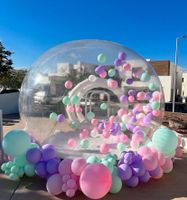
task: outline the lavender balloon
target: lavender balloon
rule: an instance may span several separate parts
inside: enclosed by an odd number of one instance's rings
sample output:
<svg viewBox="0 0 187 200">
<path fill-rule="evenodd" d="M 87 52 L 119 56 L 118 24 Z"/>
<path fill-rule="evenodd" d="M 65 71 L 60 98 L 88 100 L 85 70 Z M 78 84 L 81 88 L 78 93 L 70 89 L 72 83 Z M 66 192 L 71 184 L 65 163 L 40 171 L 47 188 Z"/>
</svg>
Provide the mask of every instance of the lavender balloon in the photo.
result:
<svg viewBox="0 0 187 200">
<path fill-rule="evenodd" d="M 127 186 L 132 187 L 136 187 L 138 185 L 139 181 L 138 177 L 134 175 L 132 177 L 126 181 L 125 182 Z"/>
<path fill-rule="evenodd" d="M 139 181 L 143 183 L 147 183 L 150 179 L 150 175 L 148 171 L 147 170 L 143 176 L 139 176 Z"/>
<path fill-rule="evenodd" d="M 118 165 L 118 169 L 117 173 L 119 177 L 123 180 L 128 180 L 132 175 L 132 170 L 127 164 L 123 164 L 119 166 Z"/>
</svg>

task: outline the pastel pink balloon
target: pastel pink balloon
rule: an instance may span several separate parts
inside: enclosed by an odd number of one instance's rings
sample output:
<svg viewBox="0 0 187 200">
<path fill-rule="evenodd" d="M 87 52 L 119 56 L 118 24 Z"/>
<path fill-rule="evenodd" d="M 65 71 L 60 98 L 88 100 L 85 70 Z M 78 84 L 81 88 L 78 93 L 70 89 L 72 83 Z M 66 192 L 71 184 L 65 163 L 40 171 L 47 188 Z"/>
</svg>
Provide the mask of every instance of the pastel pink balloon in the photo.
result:
<svg viewBox="0 0 187 200">
<path fill-rule="evenodd" d="M 102 164 L 90 164 L 85 168 L 81 174 L 80 179 L 80 186 L 81 190 L 88 198 L 95 199 L 99 199 L 105 196 L 109 191 L 112 184 L 112 177 L 110 172 L 109 169 Z"/>
<path fill-rule="evenodd" d="M 158 163 L 157 158 L 154 157 L 150 155 L 146 155 L 148 156 L 144 156 L 142 159 L 144 166 L 146 170 L 151 171 L 155 169 L 158 165 Z"/>
<path fill-rule="evenodd" d="M 143 156 L 152 155 L 152 152 L 150 148 L 145 146 L 141 147 L 138 151 L 138 155 L 139 153 L 143 158 Z"/>
<path fill-rule="evenodd" d="M 163 175 L 163 170 L 160 166 L 159 170 L 160 168 L 159 172 L 160 173 L 156 176 L 151 177 L 154 179 L 160 179 Z"/>
<path fill-rule="evenodd" d="M 71 169 L 74 174 L 78 176 L 80 176 L 82 172 L 87 165 L 87 163 L 85 159 L 83 158 L 78 158 L 74 159 L 71 165 Z"/>
<path fill-rule="evenodd" d="M 129 102 L 133 103 L 135 100 L 134 96 L 129 96 L 128 99 Z"/>
<path fill-rule="evenodd" d="M 60 174 L 55 174 L 51 176 L 50 176 L 47 181 L 46 187 L 48 192 L 53 195 L 57 195 L 61 193 L 62 193 L 62 180 Z"/>
<path fill-rule="evenodd" d="M 129 142 L 129 139 L 127 135 L 123 134 L 122 134 L 118 137 L 120 138 L 120 142 L 125 143 Z"/>
<path fill-rule="evenodd" d="M 145 93 L 143 92 L 138 92 L 137 95 L 137 100 L 144 100 L 145 98 Z"/>
<path fill-rule="evenodd" d="M 65 88 L 70 89 L 72 88 L 73 84 L 72 82 L 68 80 L 68 81 L 65 82 Z"/>
<path fill-rule="evenodd" d="M 153 110 L 152 112 L 153 116 L 158 117 L 162 114 L 161 113 L 160 110 Z"/>
<path fill-rule="evenodd" d="M 78 113 L 82 113 L 82 108 L 79 106 L 76 107 L 76 112 Z"/>
<path fill-rule="evenodd" d="M 98 119 L 94 118 L 91 120 L 91 124 L 94 126 L 97 126 L 98 124 Z"/>
<path fill-rule="evenodd" d="M 153 156 L 157 158 L 158 158 L 158 154 L 159 152 L 153 147 L 149 147 L 149 148 L 151 151 Z"/>
<path fill-rule="evenodd" d="M 108 80 L 107 83 L 108 87 L 114 89 L 116 89 L 118 86 L 118 82 L 115 80 Z"/>
<path fill-rule="evenodd" d="M 135 110 L 140 112 L 141 110 L 142 112 L 143 106 L 143 105 L 139 103 L 137 104 L 136 104 L 134 108 Z"/>
<path fill-rule="evenodd" d="M 88 137 L 88 133 L 86 132 L 81 132 L 79 135 L 79 136 L 80 139 L 84 139 Z"/>
<path fill-rule="evenodd" d="M 113 139 L 114 143 L 119 143 L 120 141 L 120 135 L 115 135 L 117 136 L 113 136 Z"/>
<path fill-rule="evenodd" d="M 122 108 L 118 110 L 118 116 L 121 117 L 125 114 L 127 114 L 129 112 L 125 109 Z"/>
<path fill-rule="evenodd" d="M 66 106 L 67 112 L 73 113 L 74 111 L 74 106 L 72 105 L 68 105 Z"/>
<path fill-rule="evenodd" d="M 76 140 L 74 138 L 70 138 L 67 143 L 69 145 L 67 146 L 74 147 L 78 144 L 77 143 Z"/>
<path fill-rule="evenodd" d="M 71 198 L 75 196 L 75 194 L 76 190 L 74 189 L 67 189 L 66 194 L 67 197 Z"/>
<path fill-rule="evenodd" d="M 154 93 L 153 91 L 152 98 L 153 100 L 160 101 L 160 100 L 162 96 L 162 94 L 160 92 L 156 91 Z"/>
<path fill-rule="evenodd" d="M 67 159 L 62 160 L 59 165 L 58 170 L 60 174 L 60 175 L 71 174 L 72 174 L 71 167 L 72 161 L 73 160 L 69 159 L 65 158 Z"/>
<path fill-rule="evenodd" d="M 109 131 L 111 127 L 112 123 L 111 125 L 110 121 L 105 121 L 104 124 L 104 129 Z"/>
<path fill-rule="evenodd" d="M 158 161 L 159 166 L 165 165 L 164 164 L 166 160 L 166 157 L 164 156 L 165 155 L 160 152 L 157 153 Z"/>
<path fill-rule="evenodd" d="M 105 154 L 109 152 L 109 145 L 105 143 L 103 144 L 101 144 L 100 148 L 100 152 L 103 154 Z"/>
<path fill-rule="evenodd" d="M 173 163 L 171 159 L 172 158 L 166 158 L 166 160 L 164 164 L 164 165 L 161 166 L 163 170 L 164 173 L 170 173 L 172 171 L 173 167 Z"/>
<path fill-rule="evenodd" d="M 103 130 L 102 135 L 104 138 L 109 138 L 110 136 L 110 135 L 109 131 L 105 130 Z"/>
<path fill-rule="evenodd" d="M 115 122 L 116 118 L 114 115 L 112 115 L 109 117 L 109 121 L 112 123 Z"/>
<path fill-rule="evenodd" d="M 131 70 L 131 65 L 129 63 L 125 63 L 123 64 L 123 68 L 126 72 L 127 71 Z"/>
<path fill-rule="evenodd" d="M 98 75 L 102 78 L 105 78 L 107 76 L 107 72 L 105 70 L 103 71 Z"/>
<path fill-rule="evenodd" d="M 137 149 L 139 146 L 140 142 L 138 141 L 133 141 L 133 139 L 130 143 L 130 145 L 133 149 Z"/>
<path fill-rule="evenodd" d="M 144 140 L 144 136 L 140 135 L 141 134 L 134 133 L 132 136 L 132 141 L 136 143 L 139 143 L 143 141 Z"/>
<path fill-rule="evenodd" d="M 182 157 L 183 152 L 181 147 L 178 146 L 176 149 L 176 153 L 175 156 L 178 157 Z"/>
</svg>

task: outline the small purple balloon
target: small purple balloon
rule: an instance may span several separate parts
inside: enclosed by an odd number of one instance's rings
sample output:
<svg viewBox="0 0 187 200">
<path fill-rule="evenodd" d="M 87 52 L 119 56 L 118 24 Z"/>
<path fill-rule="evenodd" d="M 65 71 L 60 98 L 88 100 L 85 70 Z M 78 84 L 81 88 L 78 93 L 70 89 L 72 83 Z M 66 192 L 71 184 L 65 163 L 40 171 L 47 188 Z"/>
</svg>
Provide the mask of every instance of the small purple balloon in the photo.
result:
<svg viewBox="0 0 187 200">
<path fill-rule="evenodd" d="M 136 95 L 136 91 L 132 89 L 128 91 L 128 95 L 131 96 L 135 96 Z"/>
<path fill-rule="evenodd" d="M 53 174 L 58 173 L 58 169 L 60 161 L 57 159 L 52 159 L 48 161 L 47 160 L 46 168 L 47 172 L 52 175 Z"/>
<path fill-rule="evenodd" d="M 60 122 L 64 122 L 65 118 L 65 117 L 63 114 L 59 114 L 57 117 L 57 121 Z"/>
<path fill-rule="evenodd" d="M 35 172 L 39 177 L 43 178 L 47 178 L 47 174 L 48 176 L 46 169 L 46 163 L 44 162 L 40 162 L 36 164 L 35 167 Z"/>
<path fill-rule="evenodd" d="M 38 148 L 31 148 L 33 149 L 29 149 L 26 154 L 26 158 L 29 163 L 34 164 L 40 161 L 42 156 L 42 153 L 40 149 Z"/>
<path fill-rule="evenodd" d="M 126 126 L 127 130 L 132 131 L 133 131 L 134 126 L 131 124 L 127 124 Z"/>
<path fill-rule="evenodd" d="M 159 176 L 161 168 L 160 170 L 160 166 L 157 166 L 156 169 L 155 169 L 151 171 L 149 171 L 150 176 L 153 177 Z"/>
<path fill-rule="evenodd" d="M 123 164 L 118 166 L 118 171 L 117 172 L 119 177 L 123 180 L 129 180 L 127 179 L 131 178 L 132 174 L 132 170 L 127 164 Z"/>
<path fill-rule="evenodd" d="M 100 65 L 101 66 L 96 67 L 95 69 L 95 73 L 98 75 L 102 73 L 104 71 L 105 67 Z"/>
<path fill-rule="evenodd" d="M 145 94 L 145 98 L 146 100 L 150 100 L 152 97 L 152 92 L 146 92 Z"/>
<path fill-rule="evenodd" d="M 131 165 L 134 161 L 135 160 L 135 156 L 134 152 L 130 151 L 126 153 L 123 158 L 125 164 Z"/>
<path fill-rule="evenodd" d="M 116 66 L 118 66 L 122 65 L 122 60 L 118 59 L 115 59 L 114 64 Z"/>
<path fill-rule="evenodd" d="M 148 171 L 147 170 L 143 176 L 139 176 L 139 181 L 143 183 L 147 183 L 150 179 L 150 176 Z"/>
<path fill-rule="evenodd" d="M 119 52 L 118 57 L 119 60 L 125 60 L 126 58 L 126 53 L 124 52 Z"/>
<path fill-rule="evenodd" d="M 134 163 L 131 165 L 132 171 L 135 176 L 141 176 L 145 174 L 145 170 L 146 171 L 144 166 L 143 163 L 137 163 L 136 161 L 136 164 Z"/>
<path fill-rule="evenodd" d="M 126 81 L 127 84 L 130 85 L 133 83 L 133 79 L 132 78 L 128 78 Z"/>
<path fill-rule="evenodd" d="M 101 121 L 98 125 L 98 129 L 101 131 L 102 130 L 104 130 L 104 123 L 102 122 Z"/>
<path fill-rule="evenodd" d="M 51 159 L 56 158 L 56 153 L 54 148 L 53 145 L 47 144 L 43 146 L 42 147 L 42 157 L 44 161 L 47 161 Z"/>
<path fill-rule="evenodd" d="M 139 126 L 135 126 L 133 129 L 133 133 L 135 133 L 135 132 L 140 130 L 140 127 Z"/>
<path fill-rule="evenodd" d="M 139 181 L 138 177 L 134 175 L 131 177 L 131 178 L 125 181 L 126 185 L 130 187 L 136 187 L 138 185 Z"/>
<path fill-rule="evenodd" d="M 121 95 L 120 98 L 120 102 L 123 103 L 127 102 L 128 101 L 128 97 L 125 95 Z"/>
</svg>

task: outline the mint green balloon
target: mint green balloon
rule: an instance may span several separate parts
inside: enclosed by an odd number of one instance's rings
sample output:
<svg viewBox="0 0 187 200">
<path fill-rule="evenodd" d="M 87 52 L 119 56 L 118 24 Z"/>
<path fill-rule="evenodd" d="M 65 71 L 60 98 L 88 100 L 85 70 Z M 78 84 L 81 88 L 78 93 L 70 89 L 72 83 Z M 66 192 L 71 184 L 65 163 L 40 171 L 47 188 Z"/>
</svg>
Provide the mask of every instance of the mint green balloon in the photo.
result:
<svg viewBox="0 0 187 200">
<path fill-rule="evenodd" d="M 122 181 L 121 180 L 117 175 L 113 174 L 112 175 L 112 184 L 109 192 L 113 194 L 115 194 L 119 192 L 120 192 L 120 191 L 122 187 Z"/>
<path fill-rule="evenodd" d="M 100 106 L 101 111 L 102 110 L 106 110 L 108 107 L 109 106 L 105 103 L 102 103 Z"/>
<path fill-rule="evenodd" d="M 121 143 L 118 143 L 117 146 L 117 150 L 121 152 L 125 150 L 125 144 Z"/>
<path fill-rule="evenodd" d="M 160 103 L 156 101 L 152 101 L 154 102 L 151 102 L 151 108 L 154 110 L 158 110 L 160 107 Z"/>
<path fill-rule="evenodd" d="M 107 167 L 111 173 L 112 175 L 114 168 L 114 167 L 113 163 L 110 162 L 106 160 L 103 160 L 101 163 Z"/>
<path fill-rule="evenodd" d="M 83 148 L 88 148 L 89 146 L 89 141 L 86 139 L 84 139 L 80 141 L 80 147 Z"/>
<path fill-rule="evenodd" d="M 116 73 L 116 70 L 114 69 L 110 69 L 108 72 L 108 76 L 110 77 L 114 77 Z"/>
<path fill-rule="evenodd" d="M 24 176 L 24 171 L 23 167 L 20 167 L 18 173 L 17 174 L 20 178 Z"/>
<path fill-rule="evenodd" d="M 147 72 L 143 72 L 145 73 L 142 73 L 140 80 L 144 82 L 148 82 L 151 78 L 151 77 Z"/>
<path fill-rule="evenodd" d="M 114 165 L 116 164 L 116 159 L 111 157 L 106 160 Z"/>
<path fill-rule="evenodd" d="M 178 142 L 178 138 L 174 132 L 170 129 L 166 128 L 158 128 L 154 133 L 152 138 L 152 142 L 154 146 L 158 151 L 162 153 L 166 156 L 172 156 L 177 146 Z"/>
<path fill-rule="evenodd" d="M 56 121 L 57 119 L 57 113 L 53 112 L 49 115 L 49 119 L 52 120 Z"/>
<path fill-rule="evenodd" d="M 34 165 L 28 164 L 26 166 L 25 164 L 24 170 L 25 174 L 29 177 L 31 177 L 35 175 L 35 170 Z"/>
<path fill-rule="evenodd" d="M 6 163 L 6 167 L 10 169 L 10 168 L 14 166 L 14 163 L 11 161 L 10 161 Z"/>
<path fill-rule="evenodd" d="M 106 60 L 106 56 L 102 53 L 98 55 L 97 58 L 98 62 L 100 63 L 104 63 Z"/>
<path fill-rule="evenodd" d="M 1 170 L 4 171 L 7 169 L 6 163 L 3 163 L 1 166 Z"/>
<path fill-rule="evenodd" d="M 40 146 L 39 145 L 35 143 L 31 143 L 30 149 L 33 148 L 40 148 Z"/>
<path fill-rule="evenodd" d="M 28 162 L 27 163 L 26 156 L 24 155 L 22 156 L 18 156 L 14 159 L 14 163 L 18 166 L 20 167 L 24 167 Z"/>
<path fill-rule="evenodd" d="M 9 175 L 10 179 L 15 181 L 19 180 L 19 176 L 17 174 L 11 173 Z"/>
<path fill-rule="evenodd" d="M 62 101 L 64 105 L 65 104 L 66 105 L 70 104 L 71 100 L 70 102 L 70 97 L 66 96 L 65 96 Z"/>
<path fill-rule="evenodd" d="M 120 125 L 122 131 L 126 131 L 126 129 L 127 129 L 125 124 L 121 122 Z"/>
<path fill-rule="evenodd" d="M 4 173 L 8 176 L 11 172 L 10 169 L 6 169 Z"/>
<path fill-rule="evenodd" d="M 88 120 L 92 120 L 95 116 L 95 113 L 94 113 L 90 111 L 91 112 L 88 112 L 86 116 Z"/>
<path fill-rule="evenodd" d="M 96 157 L 98 156 L 96 156 L 92 155 L 94 156 L 89 156 L 87 159 L 87 163 L 91 164 L 100 162 L 100 159 Z"/>
<path fill-rule="evenodd" d="M 18 129 L 14 129 L 10 131 L 4 136 L 2 143 L 2 146 L 5 153 L 10 156 L 14 158 L 15 157 L 21 155 L 26 154 L 27 151 L 30 147 L 31 142 L 30 141 L 30 136 L 25 131 Z"/>
<path fill-rule="evenodd" d="M 154 91 L 158 88 L 156 84 L 154 83 L 150 83 L 148 86 L 148 88 L 152 91 Z"/>
<path fill-rule="evenodd" d="M 77 122 L 73 121 L 69 124 L 72 129 L 78 129 L 79 125 Z"/>
<path fill-rule="evenodd" d="M 79 103 L 80 99 L 78 96 L 72 96 L 70 99 L 71 104 L 77 105 Z"/>
<path fill-rule="evenodd" d="M 19 166 L 15 165 L 13 166 L 12 166 L 10 170 L 11 172 L 12 173 L 17 174 L 19 170 Z"/>
</svg>

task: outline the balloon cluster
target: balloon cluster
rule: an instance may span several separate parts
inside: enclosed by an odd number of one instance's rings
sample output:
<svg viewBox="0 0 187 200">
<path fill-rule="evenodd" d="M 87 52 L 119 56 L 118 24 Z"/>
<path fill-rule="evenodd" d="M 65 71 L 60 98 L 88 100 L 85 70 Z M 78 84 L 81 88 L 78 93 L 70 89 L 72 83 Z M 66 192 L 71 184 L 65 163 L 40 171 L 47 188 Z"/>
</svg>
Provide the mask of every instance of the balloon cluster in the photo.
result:
<svg viewBox="0 0 187 200">
<path fill-rule="evenodd" d="M 19 178 L 23 177 L 24 174 L 30 177 L 35 175 L 34 165 L 29 163 L 26 159 L 26 154 L 27 150 L 34 148 L 36 148 L 39 146 L 35 143 L 31 143 L 31 139 L 30 137 L 25 131 L 16 129 L 7 133 L 3 139 L 2 144 L 3 149 L 5 153 L 9 156 L 9 161 L 5 163 L 4 162 L 1 166 L 2 171 L 7 175 L 13 180 L 19 180 Z"/>
<path fill-rule="evenodd" d="M 50 176 L 58 172 L 58 168 L 60 161 L 56 156 L 56 154 L 55 150 L 53 146 L 49 144 L 45 144 L 47 145 L 44 145 L 40 148 L 33 148 L 28 150 L 26 154 L 26 158 L 29 163 L 34 165 L 35 172 L 39 177 L 47 179 Z"/>
</svg>

